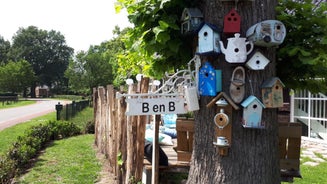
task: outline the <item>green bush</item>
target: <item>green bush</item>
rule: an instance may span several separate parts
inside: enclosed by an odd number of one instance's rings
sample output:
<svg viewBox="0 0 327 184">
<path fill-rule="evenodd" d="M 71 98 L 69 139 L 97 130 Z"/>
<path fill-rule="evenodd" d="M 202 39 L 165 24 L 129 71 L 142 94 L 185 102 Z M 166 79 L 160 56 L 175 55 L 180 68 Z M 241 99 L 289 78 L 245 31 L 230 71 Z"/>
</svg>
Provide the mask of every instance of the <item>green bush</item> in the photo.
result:
<svg viewBox="0 0 327 184">
<path fill-rule="evenodd" d="M 48 123 L 44 124 L 33 126 L 28 129 L 23 136 L 18 137 L 16 142 L 14 142 L 9 150 L 5 156 L 0 158 L 0 183 L 10 183 L 10 180 L 17 174 L 26 169 L 29 165 L 31 159 L 35 157 L 42 148 L 44 148 L 45 144 L 51 141 L 72 136 L 80 134 L 81 130 L 78 126 L 71 122 L 59 121 L 49 121 Z"/>
<path fill-rule="evenodd" d="M 0 183 L 3 184 L 10 184 L 12 179 L 13 177 L 14 179 L 16 169 L 14 165 L 14 162 L 7 157 L 3 156 L 0 156 Z"/>
</svg>

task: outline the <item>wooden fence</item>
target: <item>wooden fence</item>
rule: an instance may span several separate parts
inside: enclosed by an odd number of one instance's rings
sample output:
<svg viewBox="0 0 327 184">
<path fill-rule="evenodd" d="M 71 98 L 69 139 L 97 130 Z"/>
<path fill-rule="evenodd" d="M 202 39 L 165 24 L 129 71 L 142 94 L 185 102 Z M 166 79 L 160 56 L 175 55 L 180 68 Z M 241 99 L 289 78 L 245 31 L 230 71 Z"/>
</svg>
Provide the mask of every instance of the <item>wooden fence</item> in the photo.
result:
<svg viewBox="0 0 327 184">
<path fill-rule="evenodd" d="M 146 125 L 149 121 L 147 116 L 126 116 L 125 114 L 127 105 L 125 101 L 125 97 L 116 98 L 116 94 L 118 91 L 114 89 L 112 85 L 108 85 L 107 87 L 102 87 L 94 88 L 93 93 L 93 97 L 95 125 L 95 143 L 101 153 L 105 154 L 112 172 L 114 174 L 116 183 L 135 183 L 142 180 L 144 153 L 144 145 L 145 129 Z M 140 84 L 136 86 L 132 85 L 129 86 L 128 93 L 147 93 L 149 85 L 149 78 L 143 78 Z M 119 93 L 125 93 L 122 89 Z"/>
</svg>

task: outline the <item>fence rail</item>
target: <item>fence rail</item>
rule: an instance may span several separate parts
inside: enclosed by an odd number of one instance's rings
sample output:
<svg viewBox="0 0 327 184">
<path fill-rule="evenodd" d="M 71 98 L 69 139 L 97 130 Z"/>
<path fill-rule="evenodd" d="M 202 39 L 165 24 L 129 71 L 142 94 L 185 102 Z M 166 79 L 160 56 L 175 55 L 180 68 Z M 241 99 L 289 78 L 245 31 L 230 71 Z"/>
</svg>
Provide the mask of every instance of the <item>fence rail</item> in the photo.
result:
<svg viewBox="0 0 327 184">
<path fill-rule="evenodd" d="M 307 130 L 304 135 L 309 137 L 327 139 L 327 96 L 321 93 L 313 94 L 309 91 L 305 90 L 299 90 L 294 93 L 291 97 L 291 104 L 295 104 L 291 108 L 291 121 L 299 121 L 307 125 Z"/>
<path fill-rule="evenodd" d="M 63 105 L 61 109 L 59 105 L 59 109 L 57 109 L 58 107 L 58 105 L 56 105 L 57 113 L 57 120 L 68 120 L 75 116 L 77 112 L 79 112 L 83 110 L 85 108 L 91 105 L 89 100 L 84 100 L 82 101 L 77 101 L 79 102 L 72 101 L 72 103 L 64 105 Z"/>
</svg>

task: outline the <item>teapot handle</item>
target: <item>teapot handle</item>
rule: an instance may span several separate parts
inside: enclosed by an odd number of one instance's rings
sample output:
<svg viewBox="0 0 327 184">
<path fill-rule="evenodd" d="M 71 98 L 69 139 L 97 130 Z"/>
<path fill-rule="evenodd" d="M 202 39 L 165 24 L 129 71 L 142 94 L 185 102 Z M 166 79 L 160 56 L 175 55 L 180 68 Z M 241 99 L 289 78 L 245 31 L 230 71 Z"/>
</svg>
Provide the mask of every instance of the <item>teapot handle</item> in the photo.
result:
<svg viewBox="0 0 327 184">
<path fill-rule="evenodd" d="M 248 41 L 247 40 L 246 45 L 250 44 L 250 48 L 248 52 L 247 50 L 247 55 L 251 53 L 254 47 L 254 45 L 252 41 Z"/>
</svg>

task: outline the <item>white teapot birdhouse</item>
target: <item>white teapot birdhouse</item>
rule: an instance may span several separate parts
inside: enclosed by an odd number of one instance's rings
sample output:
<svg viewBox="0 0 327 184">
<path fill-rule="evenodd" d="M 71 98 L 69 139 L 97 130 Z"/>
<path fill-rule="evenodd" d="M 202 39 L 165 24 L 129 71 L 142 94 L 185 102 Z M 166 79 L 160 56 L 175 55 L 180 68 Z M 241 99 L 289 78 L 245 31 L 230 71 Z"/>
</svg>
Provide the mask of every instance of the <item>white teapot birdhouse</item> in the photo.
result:
<svg viewBox="0 0 327 184">
<path fill-rule="evenodd" d="M 205 23 L 201 28 L 198 33 L 198 50 L 197 54 L 202 55 L 209 55 L 218 54 L 222 51 L 220 51 L 219 43 L 220 39 L 219 28 L 216 26 L 212 24 Z"/>
<path fill-rule="evenodd" d="M 243 63 L 246 61 L 247 57 L 247 56 L 253 49 L 253 43 L 250 41 L 246 41 L 246 38 L 242 38 L 239 33 L 237 33 L 233 35 L 236 37 L 234 37 L 228 38 L 228 43 L 226 49 L 222 41 L 218 42 L 220 43 L 221 52 L 225 54 L 225 58 L 227 62 L 232 63 Z"/>
<path fill-rule="evenodd" d="M 262 101 L 266 108 L 274 108 L 283 107 L 283 91 L 284 85 L 281 80 L 277 77 L 273 77 L 264 81 L 261 87 L 262 95 Z"/>
<path fill-rule="evenodd" d="M 265 107 L 263 103 L 261 103 L 259 99 L 254 96 L 250 95 L 246 100 L 241 103 L 241 106 L 243 106 L 243 113 L 242 124 L 244 128 L 264 128 L 265 126 L 264 122 L 262 122 L 262 112 Z"/>
<path fill-rule="evenodd" d="M 216 71 L 208 61 L 203 64 L 203 65 L 199 70 L 199 79 L 198 86 L 199 94 L 203 96 L 215 96 L 217 92 L 216 85 Z"/>
<path fill-rule="evenodd" d="M 240 16 L 234 8 L 224 17 L 224 24 L 223 33 L 227 34 L 231 34 L 238 33 L 240 32 L 241 18 Z"/>
<path fill-rule="evenodd" d="M 286 29 L 283 23 L 277 20 L 267 20 L 260 22 L 252 26 L 247 30 L 246 35 L 247 39 L 253 41 L 254 45 L 266 47 L 278 46 L 279 45 L 283 42 L 286 36 Z"/>
<path fill-rule="evenodd" d="M 203 22 L 203 15 L 201 11 L 197 8 L 184 8 L 181 18 L 181 33 L 184 34 L 191 34 L 196 32 L 199 28 Z"/>
<path fill-rule="evenodd" d="M 270 62 L 269 59 L 264 56 L 261 52 L 257 51 L 253 54 L 253 55 L 246 63 L 247 68 L 249 68 L 251 70 L 264 70 L 264 69 L 269 63 Z"/>
</svg>

